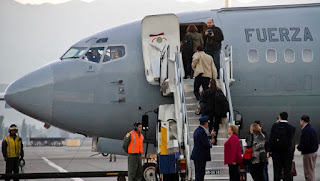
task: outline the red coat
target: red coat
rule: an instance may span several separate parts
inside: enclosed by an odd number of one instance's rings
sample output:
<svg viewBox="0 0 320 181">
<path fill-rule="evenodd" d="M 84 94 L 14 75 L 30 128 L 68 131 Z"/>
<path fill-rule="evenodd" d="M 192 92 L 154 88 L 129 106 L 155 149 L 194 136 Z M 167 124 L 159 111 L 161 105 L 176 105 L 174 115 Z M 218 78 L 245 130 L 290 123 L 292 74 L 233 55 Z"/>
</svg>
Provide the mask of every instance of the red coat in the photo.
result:
<svg viewBox="0 0 320 181">
<path fill-rule="evenodd" d="M 224 164 L 232 164 L 232 162 L 235 162 L 239 164 L 242 163 L 241 148 L 240 141 L 237 135 L 234 134 L 225 142 L 224 147 Z"/>
</svg>

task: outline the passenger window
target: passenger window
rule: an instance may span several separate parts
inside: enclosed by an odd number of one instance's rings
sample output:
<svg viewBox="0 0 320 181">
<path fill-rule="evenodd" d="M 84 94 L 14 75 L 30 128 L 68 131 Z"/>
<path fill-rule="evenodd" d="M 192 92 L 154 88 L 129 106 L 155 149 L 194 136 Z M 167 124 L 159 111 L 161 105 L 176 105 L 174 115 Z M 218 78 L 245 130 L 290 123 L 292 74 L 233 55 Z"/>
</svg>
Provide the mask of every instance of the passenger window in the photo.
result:
<svg viewBox="0 0 320 181">
<path fill-rule="evenodd" d="M 118 59 L 124 56 L 125 54 L 125 47 L 123 46 L 109 46 L 106 51 L 106 53 L 104 57 L 103 62 L 106 62 L 112 60 Z"/>
<path fill-rule="evenodd" d="M 248 61 L 251 63 L 255 63 L 259 61 L 258 51 L 255 49 L 250 49 L 248 52 Z"/>
<path fill-rule="evenodd" d="M 92 62 L 99 63 L 100 60 L 103 53 L 104 47 L 93 47 L 95 48 L 90 48 L 87 52 L 84 57 L 84 59 Z"/>
<path fill-rule="evenodd" d="M 287 63 L 291 63 L 295 61 L 295 51 L 294 53 L 293 49 L 286 49 L 284 54 L 284 58 Z"/>
<path fill-rule="evenodd" d="M 266 53 L 266 59 L 268 63 L 275 63 L 277 60 L 277 54 L 275 49 L 268 49 Z"/>
<path fill-rule="evenodd" d="M 313 59 L 313 53 L 311 49 L 303 49 L 302 54 L 302 58 L 304 62 L 311 62 Z"/>
</svg>

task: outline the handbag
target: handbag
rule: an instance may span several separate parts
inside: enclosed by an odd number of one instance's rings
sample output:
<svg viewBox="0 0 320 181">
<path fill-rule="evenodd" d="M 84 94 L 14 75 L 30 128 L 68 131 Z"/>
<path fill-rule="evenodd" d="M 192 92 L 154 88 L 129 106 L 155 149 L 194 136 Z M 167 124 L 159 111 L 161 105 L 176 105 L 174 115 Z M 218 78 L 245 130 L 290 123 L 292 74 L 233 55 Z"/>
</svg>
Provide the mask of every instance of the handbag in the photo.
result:
<svg viewBox="0 0 320 181">
<path fill-rule="evenodd" d="M 244 165 L 249 165 L 253 162 L 251 162 L 252 156 L 252 147 L 247 149 L 246 149 L 243 155 L 242 162 Z M 252 137 L 251 144 L 252 146 L 253 144 L 253 140 L 254 138 L 252 134 L 251 135 L 251 139 Z"/>
<path fill-rule="evenodd" d="M 252 154 L 252 148 L 248 148 L 250 149 L 246 149 L 243 155 L 243 157 L 242 161 L 244 165 L 250 165 L 251 164 Z"/>
<path fill-rule="evenodd" d="M 292 161 L 291 171 L 291 175 L 292 177 L 297 176 L 297 173 L 295 163 L 296 162 Z M 281 175 L 281 179 L 284 179 L 284 172 L 282 169 Z"/>
</svg>

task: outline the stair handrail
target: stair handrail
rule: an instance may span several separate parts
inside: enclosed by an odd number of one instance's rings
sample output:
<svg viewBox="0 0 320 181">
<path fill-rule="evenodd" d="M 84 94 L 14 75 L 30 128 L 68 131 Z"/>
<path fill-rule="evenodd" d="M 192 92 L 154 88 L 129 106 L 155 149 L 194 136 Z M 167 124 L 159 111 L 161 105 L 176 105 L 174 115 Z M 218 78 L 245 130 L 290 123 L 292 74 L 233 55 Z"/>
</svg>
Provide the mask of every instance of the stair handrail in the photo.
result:
<svg viewBox="0 0 320 181">
<path fill-rule="evenodd" d="M 183 125 L 182 129 L 183 136 L 184 148 L 185 148 L 184 152 L 188 170 L 187 173 L 187 180 L 191 180 L 192 178 L 192 168 L 190 156 L 191 151 L 190 150 L 190 144 L 189 125 L 187 112 L 186 103 L 186 98 L 184 88 L 184 83 L 183 79 L 184 75 L 183 64 L 181 57 L 181 54 L 178 50 L 175 54 L 175 65 L 177 89 L 180 101 L 176 103 L 180 104 L 180 110 L 177 110 L 181 115 Z"/>
<path fill-rule="evenodd" d="M 226 91 L 226 96 L 228 101 L 229 107 L 230 112 L 228 113 L 230 114 L 229 121 L 230 124 L 233 125 L 235 124 L 234 118 L 233 107 L 231 96 L 229 80 L 229 77 L 227 73 L 226 66 L 226 61 L 232 62 L 232 58 L 230 57 L 226 59 L 223 51 L 221 51 L 220 56 L 220 62 L 222 65 L 222 67 L 220 67 L 220 75 L 224 75 L 222 77 L 222 82 L 224 83 L 224 87 Z"/>
</svg>

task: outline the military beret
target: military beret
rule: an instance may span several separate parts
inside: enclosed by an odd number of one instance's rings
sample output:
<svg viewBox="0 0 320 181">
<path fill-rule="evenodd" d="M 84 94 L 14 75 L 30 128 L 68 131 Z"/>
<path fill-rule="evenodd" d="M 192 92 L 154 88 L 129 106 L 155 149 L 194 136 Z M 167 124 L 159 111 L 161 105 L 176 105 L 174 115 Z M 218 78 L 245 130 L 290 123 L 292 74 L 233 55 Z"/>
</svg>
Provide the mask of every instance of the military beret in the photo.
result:
<svg viewBox="0 0 320 181">
<path fill-rule="evenodd" d="M 209 123 L 210 117 L 208 116 L 202 116 L 204 117 L 200 117 L 199 120 L 201 122 L 208 121 Z"/>
</svg>

